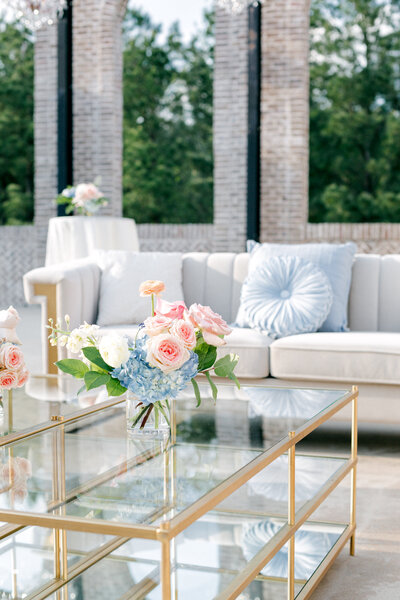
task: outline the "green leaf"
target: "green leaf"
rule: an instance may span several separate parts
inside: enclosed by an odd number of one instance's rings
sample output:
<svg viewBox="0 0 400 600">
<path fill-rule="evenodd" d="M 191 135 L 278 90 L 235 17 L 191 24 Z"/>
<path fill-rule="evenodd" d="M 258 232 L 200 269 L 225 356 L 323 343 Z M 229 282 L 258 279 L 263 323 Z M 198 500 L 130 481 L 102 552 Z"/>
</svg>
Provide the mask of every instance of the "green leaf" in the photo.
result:
<svg viewBox="0 0 400 600">
<path fill-rule="evenodd" d="M 83 379 L 85 375 L 89 370 L 86 364 L 80 360 L 76 359 L 64 359 L 54 363 L 60 370 L 73 376 L 78 379 Z"/>
<path fill-rule="evenodd" d="M 222 377 L 227 377 L 231 379 L 234 374 L 234 370 L 239 360 L 239 356 L 235 354 L 229 354 L 220 359 L 215 363 L 214 367 L 214 371 L 217 376 Z"/>
<path fill-rule="evenodd" d="M 127 391 L 125 387 L 121 385 L 120 381 L 111 377 L 110 378 L 110 379 L 106 385 L 109 396 L 120 396 L 126 392 Z"/>
<path fill-rule="evenodd" d="M 194 389 L 195 396 L 197 401 L 196 408 L 198 408 L 201 404 L 201 397 L 199 387 L 197 383 L 194 378 L 191 381 L 192 385 Z"/>
<path fill-rule="evenodd" d="M 84 377 L 85 384 L 88 391 L 95 388 L 99 387 L 103 385 L 107 385 L 110 380 L 110 375 L 96 372 L 94 371 L 88 371 Z"/>
<path fill-rule="evenodd" d="M 212 367 L 216 360 L 217 356 L 217 348 L 208 344 L 203 341 L 199 342 L 194 350 L 194 352 L 199 356 L 199 361 L 198 370 L 203 371 Z"/>
<path fill-rule="evenodd" d="M 218 391 L 217 387 L 213 381 L 211 377 L 209 372 L 206 372 L 205 374 L 209 383 L 210 387 L 212 391 L 212 395 L 214 400 L 217 400 L 218 395 Z"/>
<path fill-rule="evenodd" d="M 83 355 L 94 364 L 104 370 L 109 372 L 113 370 L 114 368 L 107 364 L 102 358 L 98 349 L 92 346 L 82 348 Z"/>
</svg>

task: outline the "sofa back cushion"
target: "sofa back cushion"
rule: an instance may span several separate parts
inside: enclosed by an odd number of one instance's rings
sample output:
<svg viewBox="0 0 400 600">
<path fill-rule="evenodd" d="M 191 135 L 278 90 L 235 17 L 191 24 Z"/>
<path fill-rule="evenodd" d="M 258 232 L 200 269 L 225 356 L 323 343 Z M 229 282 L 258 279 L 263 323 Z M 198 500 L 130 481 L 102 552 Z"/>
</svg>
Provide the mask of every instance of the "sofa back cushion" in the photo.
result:
<svg viewBox="0 0 400 600">
<path fill-rule="evenodd" d="M 357 254 L 355 258 L 352 271 L 352 280 L 349 301 L 349 329 L 355 331 L 385 331 L 400 332 L 400 255 L 389 255 Z M 231 323 L 235 320 L 240 302 L 241 287 L 247 275 L 250 255 L 246 253 L 188 253 L 183 256 L 183 283 L 184 297 L 187 304 L 195 302 L 209 305 Z"/>
<path fill-rule="evenodd" d="M 353 266 L 352 280 L 349 303 L 349 328 L 354 331 L 377 331 L 400 332 L 400 255 L 379 255 L 366 254 L 357 256 Z"/>
<path fill-rule="evenodd" d="M 229 323 L 234 322 L 240 303 L 240 293 L 243 282 L 247 275 L 249 259 L 249 254 L 245 253 L 238 254 L 232 253 L 188 253 L 183 256 L 183 286 L 185 302 L 189 305 L 195 302 L 211 306 L 213 310 L 217 312 Z"/>
</svg>

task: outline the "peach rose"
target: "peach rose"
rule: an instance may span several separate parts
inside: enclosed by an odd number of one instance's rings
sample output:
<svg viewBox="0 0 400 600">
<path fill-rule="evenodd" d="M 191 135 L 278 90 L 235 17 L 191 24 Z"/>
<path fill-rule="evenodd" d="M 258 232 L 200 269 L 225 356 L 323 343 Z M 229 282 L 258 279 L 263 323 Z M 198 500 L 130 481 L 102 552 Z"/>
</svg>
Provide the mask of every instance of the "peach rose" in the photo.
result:
<svg viewBox="0 0 400 600">
<path fill-rule="evenodd" d="M 20 348 L 10 343 L 6 343 L 8 344 L 3 344 L 0 348 L 0 364 L 9 369 L 13 369 L 18 370 L 24 366 L 24 357 L 22 352 Z"/>
<path fill-rule="evenodd" d="M 144 330 L 146 334 L 152 337 L 163 333 L 167 333 L 172 324 L 172 320 L 170 318 L 159 315 L 147 318 L 144 322 L 145 329 Z"/>
<path fill-rule="evenodd" d="M 9 389 L 11 389 L 17 387 L 18 383 L 18 377 L 17 373 L 8 369 L 3 369 L 5 370 L 0 371 L 0 388 Z"/>
<path fill-rule="evenodd" d="M 199 304 L 193 304 L 189 310 L 189 316 L 194 326 L 200 328 L 205 342 L 216 347 L 221 346 L 226 344 L 225 340 L 220 337 L 231 333 L 231 329 L 220 315 L 216 313 L 208 306 L 203 306 Z"/>
<path fill-rule="evenodd" d="M 26 383 L 29 377 L 29 371 L 25 368 L 24 368 L 18 372 L 18 380 L 17 387 L 19 388 L 23 387 Z"/>
<path fill-rule="evenodd" d="M 187 349 L 192 350 L 196 345 L 196 334 L 193 325 L 189 322 L 183 319 L 179 319 L 174 321 L 171 329 L 171 334 L 177 337 L 184 345 Z"/>
<path fill-rule="evenodd" d="M 159 315 L 173 319 L 182 319 L 183 316 L 187 308 L 183 301 L 179 301 L 172 303 L 165 301 L 158 297 L 155 313 Z"/>
<path fill-rule="evenodd" d="M 169 334 L 162 334 L 162 335 L 151 337 L 147 343 L 147 355 L 146 359 L 151 366 L 157 367 L 166 373 L 179 369 L 190 357 L 190 353 L 180 340 Z"/>
<path fill-rule="evenodd" d="M 161 294 L 165 289 L 165 285 L 162 281 L 156 280 L 148 280 L 140 284 L 139 288 L 139 292 L 141 297 L 151 296 L 153 294 L 157 295 Z"/>
<path fill-rule="evenodd" d="M 16 333 L 16 327 L 20 320 L 21 320 L 17 311 L 12 305 L 6 310 L 0 310 L 0 338 L 5 338 L 8 342 L 15 343 L 21 343 Z"/>
</svg>

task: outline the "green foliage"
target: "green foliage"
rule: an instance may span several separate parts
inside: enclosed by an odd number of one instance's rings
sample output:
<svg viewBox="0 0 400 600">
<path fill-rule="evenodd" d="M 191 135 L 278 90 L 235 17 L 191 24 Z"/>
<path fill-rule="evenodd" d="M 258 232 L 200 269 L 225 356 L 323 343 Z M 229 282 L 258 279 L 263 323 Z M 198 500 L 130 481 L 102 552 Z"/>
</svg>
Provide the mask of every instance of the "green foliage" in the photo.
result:
<svg viewBox="0 0 400 600">
<path fill-rule="evenodd" d="M 127 391 L 125 387 L 124 387 L 120 384 L 119 380 L 110 377 L 110 379 L 106 385 L 107 391 L 109 396 L 119 396 L 123 394 Z"/>
<path fill-rule="evenodd" d="M 400 73 L 399 69 L 400 49 L 400 0 L 312 0 L 311 16 L 310 95 L 310 220 L 314 222 L 400 222 Z"/>
<path fill-rule="evenodd" d="M 30 33 L 18 25 L 6 22 L 0 18 L 0 177 L 0 224 L 14 225 L 31 222 L 33 218 L 33 180 L 34 164 L 33 139 L 34 47 Z"/>
<path fill-rule="evenodd" d="M 149 16 L 138 10 L 128 9 L 124 27 L 124 80 L 124 214 L 140 222 L 166 223 L 213 222 L 213 154 L 212 150 L 213 68 L 213 13 L 205 13 L 205 28 L 188 43 L 184 42 L 176 23 L 171 29 L 165 39 L 161 36 L 161 26 L 154 24 Z"/>
<path fill-rule="evenodd" d="M 113 368 L 105 362 L 101 356 L 99 350 L 93 346 L 89 346 L 82 349 L 84 356 L 94 365 L 95 365 L 101 369 L 109 372 L 113 370 Z"/>
<path fill-rule="evenodd" d="M 216 360 L 217 356 L 217 351 L 216 347 L 209 345 L 203 341 L 199 340 L 194 350 L 198 357 L 199 358 L 198 369 L 200 371 L 211 368 L 214 364 Z"/>
<path fill-rule="evenodd" d="M 216 376 L 225 378 L 226 377 L 234 381 L 240 390 L 240 385 L 234 373 L 234 370 L 239 360 L 239 356 L 231 353 L 225 356 L 217 361 L 214 366 L 214 372 Z"/>
<path fill-rule="evenodd" d="M 88 367 L 81 360 L 75 359 L 64 359 L 55 363 L 58 368 L 62 371 L 73 376 L 78 379 L 83 379 L 84 377 L 89 371 Z"/>
<path fill-rule="evenodd" d="M 109 374 L 105 373 L 101 373 L 94 371 L 88 371 L 84 376 L 85 385 L 88 391 L 104 385 L 108 385 L 111 378 Z"/>
</svg>

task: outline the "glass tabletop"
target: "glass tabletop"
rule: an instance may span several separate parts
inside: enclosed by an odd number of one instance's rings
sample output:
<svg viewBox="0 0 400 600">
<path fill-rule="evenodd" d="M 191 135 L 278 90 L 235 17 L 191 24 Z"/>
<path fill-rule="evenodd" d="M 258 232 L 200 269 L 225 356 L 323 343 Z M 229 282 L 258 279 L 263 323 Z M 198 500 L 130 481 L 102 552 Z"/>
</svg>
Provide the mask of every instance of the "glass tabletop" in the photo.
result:
<svg viewBox="0 0 400 600">
<path fill-rule="evenodd" d="M 32 428 L 40 426 L 58 416 L 68 416 L 80 411 L 89 409 L 108 400 L 106 390 L 94 390 L 77 395 L 77 391 L 82 387 L 82 382 L 65 375 L 32 375 L 23 388 L 12 390 L 11 393 L 3 389 L 3 397 L 0 401 L 0 441 L 6 442 L 10 434 L 21 433 Z"/>
<path fill-rule="evenodd" d="M 4 511 L 14 511 L 35 516 L 54 514 L 65 519 L 79 519 L 83 528 L 88 521 L 107 524 L 99 533 L 121 534 L 117 525 L 130 527 L 133 536 L 135 526 L 157 527 L 164 521 L 169 521 L 211 494 L 223 483 L 232 480 L 237 474 L 287 438 L 289 429 L 295 431 L 323 410 L 341 401 L 349 393 L 345 391 L 295 390 L 246 386 L 240 391 L 231 386 L 220 386 L 220 394 L 216 405 L 203 389 L 203 402 L 200 410 L 194 409 L 195 401 L 188 391 L 176 402 L 177 443 L 162 453 L 159 447 L 152 447 L 126 432 L 125 408 L 122 404 L 13 443 L 0 448 L 0 520 Z M 225 501 L 224 509 L 233 511 L 250 503 L 258 512 L 284 516 L 287 512 L 287 456 L 283 453 Z M 296 510 L 305 504 L 345 463 L 344 459 L 296 456 Z"/>
</svg>

